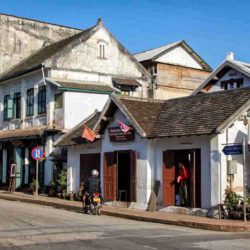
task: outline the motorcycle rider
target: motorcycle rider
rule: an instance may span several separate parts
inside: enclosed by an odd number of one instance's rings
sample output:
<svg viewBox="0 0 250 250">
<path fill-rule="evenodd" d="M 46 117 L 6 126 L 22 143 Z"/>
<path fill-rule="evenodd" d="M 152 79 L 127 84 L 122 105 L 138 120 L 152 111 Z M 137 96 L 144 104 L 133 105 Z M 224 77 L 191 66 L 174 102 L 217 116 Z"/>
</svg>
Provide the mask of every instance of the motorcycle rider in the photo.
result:
<svg viewBox="0 0 250 250">
<path fill-rule="evenodd" d="M 91 176 L 89 177 L 85 183 L 85 191 L 83 201 L 83 208 L 85 208 L 89 201 L 89 197 L 95 192 L 98 192 L 101 196 L 101 187 L 99 177 L 99 172 L 95 169 L 94 168 L 91 172 Z"/>
</svg>

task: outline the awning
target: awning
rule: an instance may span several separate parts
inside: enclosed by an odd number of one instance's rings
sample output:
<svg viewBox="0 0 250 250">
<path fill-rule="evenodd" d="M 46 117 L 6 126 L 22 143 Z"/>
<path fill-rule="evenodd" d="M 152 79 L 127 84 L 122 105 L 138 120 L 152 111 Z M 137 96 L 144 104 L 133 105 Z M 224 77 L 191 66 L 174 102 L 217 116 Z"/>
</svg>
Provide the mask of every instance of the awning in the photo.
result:
<svg viewBox="0 0 250 250">
<path fill-rule="evenodd" d="M 134 79 L 122 78 L 112 78 L 114 84 L 128 86 L 132 86 L 136 87 L 141 86 L 141 85 L 138 81 Z"/>
<path fill-rule="evenodd" d="M 0 141 L 6 141 L 12 139 L 29 139 L 39 137 L 43 135 L 45 131 L 51 131 L 51 129 L 49 127 L 45 126 L 38 126 L 40 127 L 36 127 L 24 129 L 9 130 L 5 131 L 4 130 L 0 131 Z M 53 129 L 53 131 L 57 131 L 59 130 Z"/>
</svg>

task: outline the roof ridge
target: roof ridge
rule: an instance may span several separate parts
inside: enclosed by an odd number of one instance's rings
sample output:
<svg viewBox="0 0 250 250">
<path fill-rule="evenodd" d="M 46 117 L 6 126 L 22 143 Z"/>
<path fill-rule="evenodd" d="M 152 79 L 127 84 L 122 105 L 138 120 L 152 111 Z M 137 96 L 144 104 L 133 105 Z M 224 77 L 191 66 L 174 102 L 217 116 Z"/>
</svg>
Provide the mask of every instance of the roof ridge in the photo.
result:
<svg viewBox="0 0 250 250">
<path fill-rule="evenodd" d="M 140 52 L 134 53 L 134 55 L 136 55 L 150 51 L 161 48 L 163 48 L 163 47 L 172 45 L 173 46 L 179 43 L 181 43 L 185 40 L 178 40 L 178 41 L 167 44 L 157 47 L 145 50 Z"/>
<path fill-rule="evenodd" d="M 129 97 L 127 96 L 115 95 L 116 98 L 126 100 L 138 101 L 142 102 L 146 102 L 159 103 L 164 103 L 165 101 L 166 100 L 161 100 L 150 98 L 134 97 L 129 96 Z"/>
<path fill-rule="evenodd" d="M 76 28 L 69 26 L 59 24 L 48 22 L 35 19 L 31 18 L 24 17 L 11 14 L 1 13 L 0 11 L 0 15 L 12 17 L 26 20 L 31 21 L 35 21 L 35 22 L 47 24 L 60 27 L 63 27 L 75 30 L 81 30 L 83 29 Z"/>
<path fill-rule="evenodd" d="M 64 42 L 65 43 L 63 47 L 67 45 L 69 41 L 70 42 L 71 42 L 81 36 L 86 32 L 86 33 L 98 26 L 96 25 L 93 26 L 89 28 L 66 38 L 64 38 L 56 42 L 50 44 L 46 46 L 42 47 L 33 53 L 28 56 L 24 58 L 19 62 L 14 65 L 7 70 L 3 72 L 0 76 L 0 81 L 8 79 L 9 77 L 13 77 L 13 74 L 22 72 L 30 68 L 26 66 L 25 69 L 23 69 L 12 72 L 15 68 L 19 67 L 23 64 L 27 63 L 28 60 L 33 58 L 38 55 L 45 50 L 47 50 L 54 47 L 59 44 Z M 48 60 L 47 59 L 58 52 L 57 50 L 54 50 L 50 52 L 49 55 L 43 57 L 42 61 Z M 34 66 L 38 66 L 36 65 L 31 65 Z"/>
</svg>

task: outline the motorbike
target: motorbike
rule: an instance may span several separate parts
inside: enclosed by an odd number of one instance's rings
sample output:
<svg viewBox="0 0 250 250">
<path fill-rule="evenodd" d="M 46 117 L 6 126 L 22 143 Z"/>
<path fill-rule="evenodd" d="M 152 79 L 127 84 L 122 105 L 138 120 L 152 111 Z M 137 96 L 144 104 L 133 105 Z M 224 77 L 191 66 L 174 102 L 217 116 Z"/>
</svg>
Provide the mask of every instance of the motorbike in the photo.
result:
<svg viewBox="0 0 250 250">
<path fill-rule="evenodd" d="M 94 194 L 89 194 L 86 199 L 87 199 L 86 205 L 84 209 L 84 212 L 87 214 L 89 212 L 93 214 L 94 215 L 101 215 L 101 198 L 99 193 L 97 192 L 92 193 Z"/>
</svg>

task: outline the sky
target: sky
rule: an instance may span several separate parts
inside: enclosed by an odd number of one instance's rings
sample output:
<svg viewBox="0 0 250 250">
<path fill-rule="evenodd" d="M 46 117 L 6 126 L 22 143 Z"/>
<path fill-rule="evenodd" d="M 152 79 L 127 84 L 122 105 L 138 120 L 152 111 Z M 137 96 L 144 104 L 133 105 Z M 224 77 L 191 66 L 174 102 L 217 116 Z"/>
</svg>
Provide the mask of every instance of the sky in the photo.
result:
<svg viewBox="0 0 250 250">
<path fill-rule="evenodd" d="M 134 53 L 157 47 L 180 40 L 184 40 L 211 66 L 215 68 L 226 58 L 226 54 L 230 51 L 234 52 L 235 59 L 241 61 L 250 62 L 250 52 L 249 48 L 250 34 L 250 0 L 208 0 L 204 1 L 200 0 L 156 0 L 0 0 L 0 13 L 9 14 L 73 27 L 83 29 L 95 25 L 100 16 L 103 20 L 105 25 L 122 44 L 132 53 Z"/>
</svg>

